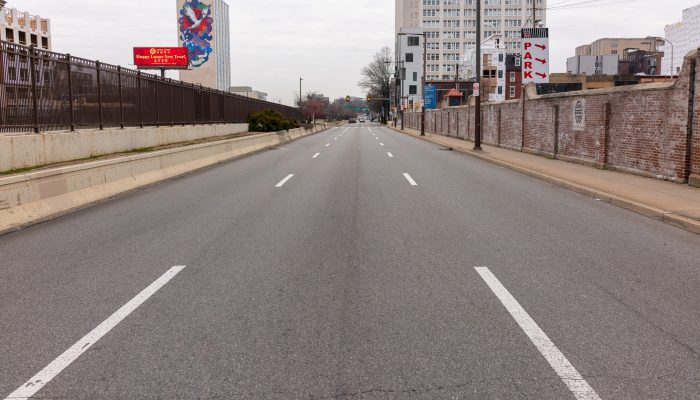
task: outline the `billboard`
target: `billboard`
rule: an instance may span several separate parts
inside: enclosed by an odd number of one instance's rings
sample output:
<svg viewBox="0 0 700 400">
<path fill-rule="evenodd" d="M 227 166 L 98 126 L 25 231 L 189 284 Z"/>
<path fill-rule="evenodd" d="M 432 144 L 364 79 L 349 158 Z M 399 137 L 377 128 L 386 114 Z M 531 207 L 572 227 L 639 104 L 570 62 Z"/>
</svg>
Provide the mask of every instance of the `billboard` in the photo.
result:
<svg viewBox="0 0 700 400">
<path fill-rule="evenodd" d="M 189 65 L 188 49 L 181 47 L 136 47 L 133 49 L 134 63 L 139 69 L 187 69 Z"/>
<path fill-rule="evenodd" d="M 526 28 L 522 30 L 522 71 L 523 77 L 522 81 L 523 85 L 531 83 L 549 83 L 549 35 L 548 28 Z"/>
</svg>

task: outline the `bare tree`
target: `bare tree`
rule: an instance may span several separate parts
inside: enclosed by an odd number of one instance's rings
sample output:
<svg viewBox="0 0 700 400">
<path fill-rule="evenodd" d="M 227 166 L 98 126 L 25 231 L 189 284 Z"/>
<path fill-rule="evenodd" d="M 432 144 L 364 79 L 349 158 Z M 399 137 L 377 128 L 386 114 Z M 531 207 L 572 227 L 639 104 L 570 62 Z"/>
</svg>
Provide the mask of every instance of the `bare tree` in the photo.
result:
<svg viewBox="0 0 700 400">
<path fill-rule="evenodd" d="M 371 63 L 364 67 L 361 73 L 362 77 L 358 85 L 365 90 L 370 97 L 377 98 L 383 98 L 387 99 L 390 97 L 391 85 L 391 71 L 392 53 L 389 47 L 384 46 L 380 51 L 376 53 Z M 381 110 L 383 106 L 388 104 L 387 100 L 370 101 L 369 107 L 373 110 L 377 112 Z"/>
</svg>

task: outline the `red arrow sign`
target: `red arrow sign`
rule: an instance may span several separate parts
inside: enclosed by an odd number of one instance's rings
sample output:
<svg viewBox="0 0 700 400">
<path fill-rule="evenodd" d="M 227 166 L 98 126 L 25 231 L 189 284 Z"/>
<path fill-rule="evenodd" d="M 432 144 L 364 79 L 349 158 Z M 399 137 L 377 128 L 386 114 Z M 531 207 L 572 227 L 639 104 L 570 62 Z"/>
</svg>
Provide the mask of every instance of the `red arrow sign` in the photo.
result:
<svg viewBox="0 0 700 400">
<path fill-rule="evenodd" d="M 545 79 L 547 75 L 546 74 L 537 72 L 536 74 L 535 72 L 535 74 L 544 79 Z"/>
<path fill-rule="evenodd" d="M 537 47 L 542 50 L 545 50 L 546 49 L 546 45 L 537 45 L 536 43 L 535 47 Z"/>
<path fill-rule="evenodd" d="M 545 59 L 541 59 L 537 58 L 535 60 L 543 64 L 543 65 L 546 64 L 547 64 L 547 61 Z"/>
</svg>

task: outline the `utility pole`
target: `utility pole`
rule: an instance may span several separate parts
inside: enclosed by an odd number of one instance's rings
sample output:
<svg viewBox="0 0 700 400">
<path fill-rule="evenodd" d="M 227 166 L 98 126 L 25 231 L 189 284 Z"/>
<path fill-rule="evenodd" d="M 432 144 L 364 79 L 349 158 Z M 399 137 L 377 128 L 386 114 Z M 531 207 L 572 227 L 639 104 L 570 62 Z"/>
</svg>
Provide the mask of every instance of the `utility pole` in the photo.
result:
<svg viewBox="0 0 700 400">
<path fill-rule="evenodd" d="M 299 81 L 299 108 L 301 111 L 302 103 L 302 82 L 303 80 L 300 76 Z"/>
<path fill-rule="evenodd" d="M 536 23 L 536 8 L 535 4 L 537 0 L 532 0 L 532 26 L 533 28 L 537 28 Z"/>
<path fill-rule="evenodd" d="M 482 73 L 481 58 L 481 43 L 482 39 L 481 18 L 481 0 L 477 0 L 476 11 L 476 69 L 476 83 L 479 88 L 479 92 L 481 91 L 481 77 Z M 481 106 L 480 93 L 475 93 L 474 92 L 475 104 L 475 137 L 474 150 L 481 150 Z"/>
<path fill-rule="evenodd" d="M 425 32 L 422 33 L 423 39 L 423 72 L 421 92 L 422 97 L 421 120 L 421 136 L 425 136 L 425 118 L 426 114 L 425 99 L 425 89 L 427 82 L 427 36 Z"/>
</svg>

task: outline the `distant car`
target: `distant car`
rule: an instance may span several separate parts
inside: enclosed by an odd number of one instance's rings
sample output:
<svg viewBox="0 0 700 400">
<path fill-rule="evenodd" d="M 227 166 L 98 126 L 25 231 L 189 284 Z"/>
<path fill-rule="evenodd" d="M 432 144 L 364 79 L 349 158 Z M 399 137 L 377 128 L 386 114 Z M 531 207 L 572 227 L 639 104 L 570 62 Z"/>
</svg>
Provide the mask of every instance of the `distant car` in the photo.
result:
<svg viewBox="0 0 700 400">
<path fill-rule="evenodd" d="M 357 122 L 355 118 L 351 118 L 349 119 L 349 123 L 350 123 L 352 124 Z"/>
<path fill-rule="evenodd" d="M 359 119 L 359 123 L 365 123 L 366 121 L 367 120 L 363 117 L 362 117 Z"/>
</svg>

